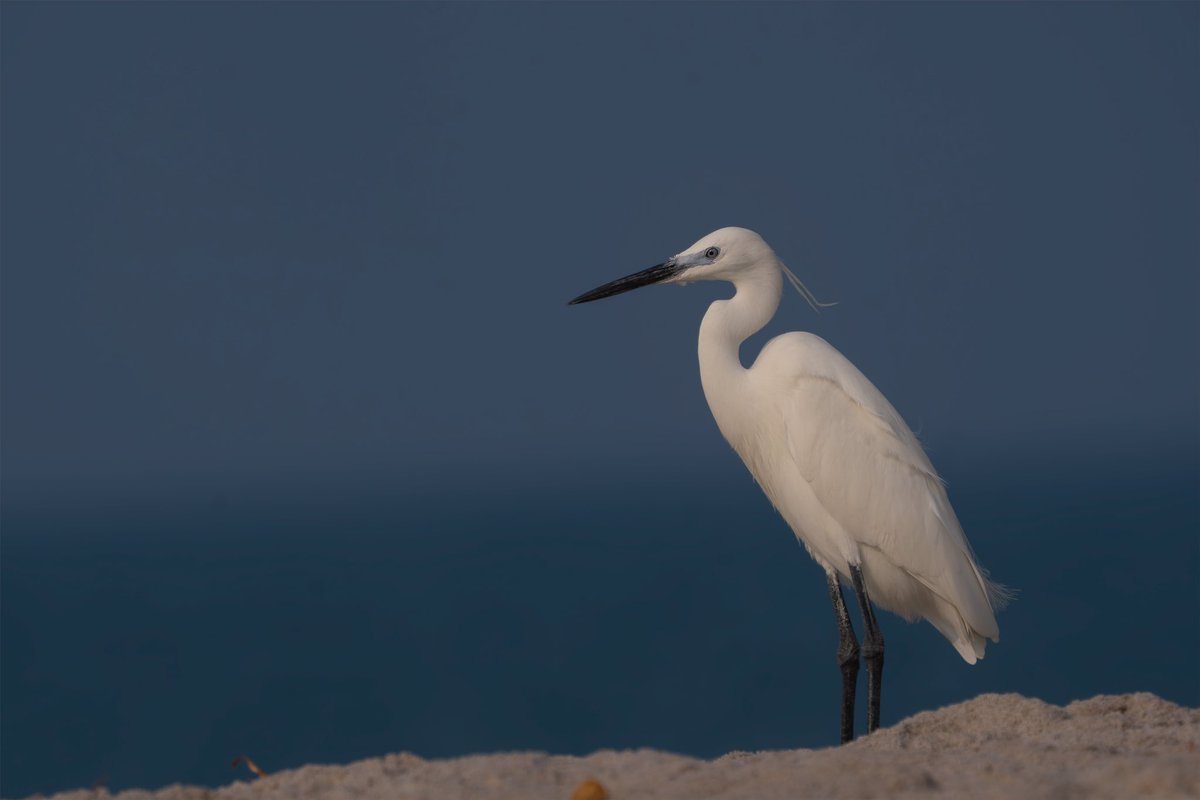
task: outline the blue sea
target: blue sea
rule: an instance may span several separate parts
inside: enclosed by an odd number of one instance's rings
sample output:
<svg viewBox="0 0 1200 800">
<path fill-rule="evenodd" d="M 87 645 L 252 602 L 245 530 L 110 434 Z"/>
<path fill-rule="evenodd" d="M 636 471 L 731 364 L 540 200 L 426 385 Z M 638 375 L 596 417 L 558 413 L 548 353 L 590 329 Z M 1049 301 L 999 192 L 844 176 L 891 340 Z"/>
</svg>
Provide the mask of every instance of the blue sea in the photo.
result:
<svg viewBox="0 0 1200 800">
<path fill-rule="evenodd" d="M 244 753 L 270 772 L 311 762 L 343 762 L 401 750 L 431 758 L 520 748 L 582 754 L 599 748 L 652 747 L 709 757 L 731 750 L 826 746 L 836 743 L 839 690 L 835 627 L 822 576 L 750 480 L 732 469 L 699 481 L 673 475 L 575 485 L 531 482 L 415 491 L 194 493 L 170 498 L 5 498 L 0 569 L 1 795 L 8 797 L 102 784 L 114 789 L 182 782 L 216 786 L 249 775 L 229 765 Z M 1002 639 L 972 668 L 929 626 L 882 615 L 887 645 L 883 723 L 986 692 L 1017 692 L 1060 703 L 1101 693 L 1152 691 L 1176 702 L 1200 706 L 1200 472 L 1191 453 L 1182 458 L 1009 465 L 958 470 L 949 490 L 981 561 L 1020 594 L 1000 618 Z"/>
</svg>

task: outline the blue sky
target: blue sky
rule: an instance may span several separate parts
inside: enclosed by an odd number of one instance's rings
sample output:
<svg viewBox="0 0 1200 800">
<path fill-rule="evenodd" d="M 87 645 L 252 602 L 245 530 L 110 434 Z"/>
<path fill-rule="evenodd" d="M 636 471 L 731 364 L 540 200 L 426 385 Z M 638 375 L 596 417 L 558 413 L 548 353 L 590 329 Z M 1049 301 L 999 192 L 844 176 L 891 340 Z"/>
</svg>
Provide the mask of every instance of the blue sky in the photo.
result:
<svg viewBox="0 0 1200 800">
<path fill-rule="evenodd" d="M 575 293 L 649 265 L 724 224 L 756 228 L 820 298 L 839 302 L 819 318 L 791 295 L 766 335 L 803 327 L 831 340 L 884 391 L 928 444 L 937 463 L 1015 464 L 1044 456 L 1122 459 L 1127 453 L 1194 452 L 1199 441 L 1199 73 L 1195 4 L 52 4 L 5 4 L 3 39 L 3 463 L 6 491 L 64 497 L 87 490 L 141 493 L 212 486 L 559 480 L 575 484 L 636 469 L 726 470 L 732 462 L 700 395 L 694 351 L 698 319 L 722 287 L 653 288 L 590 307 L 566 308 Z"/>
</svg>

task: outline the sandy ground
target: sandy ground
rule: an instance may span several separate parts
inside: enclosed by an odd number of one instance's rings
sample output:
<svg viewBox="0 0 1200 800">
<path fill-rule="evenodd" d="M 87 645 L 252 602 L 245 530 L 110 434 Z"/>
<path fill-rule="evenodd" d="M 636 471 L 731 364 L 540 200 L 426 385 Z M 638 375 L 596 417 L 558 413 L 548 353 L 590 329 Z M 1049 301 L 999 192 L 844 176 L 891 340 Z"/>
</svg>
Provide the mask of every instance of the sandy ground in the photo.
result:
<svg viewBox="0 0 1200 800">
<path fill-rule="evenodd" d="M 153 792 L 130 790 L 116 795 L 122 800 L 252 800 L 429 799 L 602 800 L 688 798 L 906 798 L 911 797 L 1056 799 L 1097 798 L 1200 797 L 1200 712 L 1144 694 L 1097 697 L 1060 707 L 1017 695 L 984 695 L 970 701 L 918 715 L 840 748 L 728 754 L 711 762 L 657 751 L 602 751 L 583 757 L 522 753 L 482 755 L 445 760 L 425 760 L 406 752 L 339 766 L 308 766 L 214 789 L 172 786 Z M 56 800 L 93 800 L 110 797 L 106 790 L 54 794 Z"/>
</svg>

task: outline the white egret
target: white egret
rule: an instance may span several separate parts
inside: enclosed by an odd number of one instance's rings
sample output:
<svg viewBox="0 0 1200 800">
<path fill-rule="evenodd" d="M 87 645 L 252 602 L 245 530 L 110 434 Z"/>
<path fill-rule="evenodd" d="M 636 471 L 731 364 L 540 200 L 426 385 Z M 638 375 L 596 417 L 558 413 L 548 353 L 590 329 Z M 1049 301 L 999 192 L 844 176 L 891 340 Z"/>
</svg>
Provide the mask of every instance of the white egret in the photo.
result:
<svg viewBox="0 0 1200 800">
<path fill-rule="evenodd" d="M 768 342 L 750 368 L 742 367 L 739 346 L 769 321 L 779 305 L 785 276 L 815 309 L 819 303 L 759 235 L 745 228 L 718 229 L 663 263 L 596 288 L 570 301 L 572 305 L 604 298 L 647 285 L 722 279 L 735 285 L 733 297 L 712 302 L 700 325 L 698 353 L 703 391 L 719 429 L 813 559 L 824 569 L 839 629 L 838 660 L 842 675 L 841 741 L 851 740 L 860 650 L 842 593 L 842 580 L 854 590 L 865 626 L 861 652 L 868 674 L 868 733 L 878 728 L 884 644 L 871 603 L 909 619 L 926 618 L 971 665 L 984 656 L 987 638 L 998 643 L 999 632 L 994 613 L 1006 596 L 978 564 L 937 474 L 913 433 L 879 390 L 843 355 L 818 336 L 802 332 L 785 333 Z"/>
</svg>

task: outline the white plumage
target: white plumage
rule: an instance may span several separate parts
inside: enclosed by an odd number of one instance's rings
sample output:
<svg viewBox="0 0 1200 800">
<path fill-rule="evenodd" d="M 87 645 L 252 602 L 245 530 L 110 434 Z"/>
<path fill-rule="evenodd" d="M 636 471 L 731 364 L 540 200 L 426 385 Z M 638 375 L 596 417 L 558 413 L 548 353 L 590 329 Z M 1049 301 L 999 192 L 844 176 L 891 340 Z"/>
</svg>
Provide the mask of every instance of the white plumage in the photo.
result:
<svg viewBox="0 0 1200 800">
<path fill-rule="evenodd" d="M 999 640 L 986 578 L 979 569 L 938 476 L 911 432 L 881 393 L 840 353 L 815 335 L 794 332 L 771 340 L 741 380 L 742 400 L 764 409 L 743 427 L 721 398 L 710 402 L 717 421 L 762 488 L 819 564 L 849 579 L 849 563 L 861 564 L 870 596 L 877 605 L 911 619 L 926 617 L 971 664 L 984 655 L 985 639 Z M 770 442 L 781 430 L 784 449 Z M 737 378 L 715 378 L 733 383 Z"/>
<path fill-rule="evenodd" d="M 587 302 L 651 283 L 684 283 L 699 280 L 727 280 L 735 285 L 734 297 L 712 303 L 701 323 L 698 350 L 703 389 L 717 426 L 807 550 L 834 581 L 852 582 L 852 568 L 860 569 L 867 596 L 879 606 L 908 618 L 925 618 L 946 637 L 969 664 L 984 656 L 986 640 L 999 641 L 994 611 L 1004 595 L 978 565 L 937 474 L 913 433 L 885 397 L 856 367 L 824 340 L 809 333 L 788 333 L 770 340 L 748 369 L 739 358 L 739 345 L 771 319 L 779 304 L 785 275 L 815 306 L 815 300 L 757 233 L 737 227 L 714 231 L 663 264 L 605 285 L 571 302 Z M 882 638 L 878 654 L 882 671 Z"/>
</svg>

